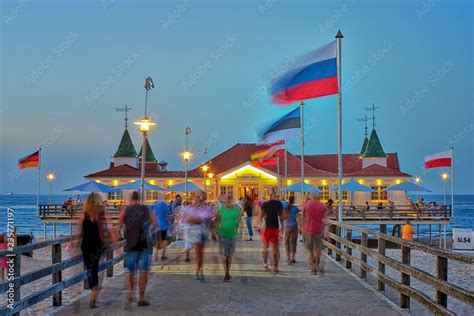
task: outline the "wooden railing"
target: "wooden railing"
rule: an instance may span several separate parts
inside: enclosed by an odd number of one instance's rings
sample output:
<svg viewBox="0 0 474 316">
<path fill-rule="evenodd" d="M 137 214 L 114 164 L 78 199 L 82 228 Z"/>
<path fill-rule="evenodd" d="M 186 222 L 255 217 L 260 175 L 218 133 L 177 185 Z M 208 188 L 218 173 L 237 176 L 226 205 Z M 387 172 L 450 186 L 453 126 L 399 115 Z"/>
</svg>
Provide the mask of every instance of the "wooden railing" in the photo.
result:
<svg viewBox="0 0 474 316">
<path fill-rule="evenodd" d="M 343 219 L 360 220 L 374 220 L 383 219 L 406 220 L 406 219 L 415 220 L 443 219 L 447 220 L 452 218 L 452 214 L 451 205 L 441 206 L 434 208 L 419 208 L 397 207 L 393 209 L 386 207 L 379 209 L 372 207 L 367 211 L 364 206 L 344 207 L 343 210 Z M 337 206 L 332 208 L 329 214 L 329 218 L 337 218 Z"/>
<path fill-rule="evenodd" d="M 346 224 L 341 224 L 335 221 L 329 220 L 329 231 L 327 235 L 327 239 L 324 243 L 328 250 L 328 255 L 335 255 L 336 261 L 344 260 L 346 268 L 351 269 L 353 264 L 361 268 L 359 277 L 366 280 L 369 273 L 377 280 L 377 290 L 384 291 L 386 284 L 400 294 L 399 306 L 403 308 L 410 308 L 410 299 L 414 299 L 421 303 L 435 314 L 446 315 L 455 314 L 447 308 L 448 296 L 470 305 L 474 307 L 474 292 L 448 282 L 448 260 L 456 261 L 462 264 L 474 265 L 474 257 L 469 256 L 423 245 L 417 242 L 409 241 L 390 236 L 383 233 Z M 436 261 L 436 276 L 410 265 L 410 250 L 417 250 L 433 256 Z M 415 278 L 435 290 L 435 296 L 431 298 L 421 291 L 410 286 L 410 278 Z M 401 262 L 385 255 L 386 243 L 394 244 L 401 249 Z M 400 272 L 400 280 L 396 280 L 388 276 L 385 272 L 386 265 Z M 378 250 L 373 250 L 368 247 L 368 236 L 378 239 Z M 355 243 L 352 237 L 353 231 L 361 234 L 360 243 Z M 366 261 L 369 256 L 377 263 L 377 267 L 370 266 Z M 360 254 L 360 258 L 353 255 L 353 250 L 357 250 Z M 340 237 L 342 230 L 345 237 Z"/>
<path fill-rule="evenodd" d="M 91 272 L 87 271 L 83 271 L 63 281 L 62 271 L 84 263 L 81 254 L 65 260 L 62 259 L 62 245 L 71 241 L 69 237 L 16 247 L 12 250 L 6 250 L 0 251 L 0 258 L 8 257 L 7 269 L 14 273 L 14 277 L 7 275 L 6 282 L 0 284 L 0 293 L 7 293 L 7 305 L 0 306 L 0 315 L 19 315 L 19 312 L 44 300 L 51 297 L 53 306 L 58 306 L 62 305 L 62 292 L 63 290 L 88 278 Z M 22 255 L 45 247 L 51 247 L 52 259 L 50 266 L 29 272 L 25 274 L 21 274 L 21 259 Z M 123 251 L 119 251 L 115 257 L 114 251 L 123 248 L 125 242 L 119 242 L 106 249 L 104 253 L 105 261 L 101 262 L 99 269 L 100 271 L 107 270 L 107 277 L 113 276 L 113 269 L 116 264 L 123 260 Z M 21 298 L 21 288 L 28 285 L 33 282 L 49 275 L 51 276 L 51 286 L 42 289 L 24 298 Z"/>
<path fill-rule="evenodd" d="M 66 220 L 77 219 L 82 212 L 82 205 L 67 206 L 59 205 L 39 205 L 39 219 L 55 219 Z M 112 205 L 106 207 L 108 214 L 113 218 L 118 218 L 121 210 L 120 208 Z"/>
</svg>

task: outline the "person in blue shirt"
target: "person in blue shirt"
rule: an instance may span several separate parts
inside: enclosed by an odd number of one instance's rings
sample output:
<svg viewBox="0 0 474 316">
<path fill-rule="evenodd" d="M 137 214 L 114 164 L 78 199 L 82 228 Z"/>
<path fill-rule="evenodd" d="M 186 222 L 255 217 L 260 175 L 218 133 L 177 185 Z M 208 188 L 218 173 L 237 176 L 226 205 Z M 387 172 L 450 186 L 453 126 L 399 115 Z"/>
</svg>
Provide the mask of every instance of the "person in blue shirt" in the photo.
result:
<svg viewBox="0 0 474 316">
<path fill-rule="evenodd" d="M 170 224 L 172 212 L 171 208 L 169 204 L 163 201 L 158 201 L 152 205 L 152 209 L 155 215 L 158 225 L 159 233 L 159 237 L 158 235 L 159 240 L 156 245 L 156 249 L 155 260 L 158 260 L 158 252 L 161 248 L 162 253 L 161 260 L 167 260 L 166 254 L 166 250 L 168 243 L 167 236 L 167 232 L 170 227 Z"/>
<path fill-rule="evenodd" d="M 296 263 L 295 258 L 297 244 L 298 232 L 298 217 L 300 210 L 294 205 L 295 197 L 290 195 L 289 202 L 284 209 L 283 217 L 285 221 L 285 243 L 286 251 L 288 262 L 288 264 Z"/>
</svg>

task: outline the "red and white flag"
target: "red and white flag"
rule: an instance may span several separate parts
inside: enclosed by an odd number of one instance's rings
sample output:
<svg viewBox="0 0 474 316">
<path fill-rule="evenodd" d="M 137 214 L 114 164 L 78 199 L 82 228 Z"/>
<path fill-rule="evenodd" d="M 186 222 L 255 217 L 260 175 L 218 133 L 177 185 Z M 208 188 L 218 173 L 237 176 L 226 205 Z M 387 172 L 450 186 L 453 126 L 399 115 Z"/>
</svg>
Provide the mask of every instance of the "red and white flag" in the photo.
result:
<svg viewBox="0 0 474 316">
<path fill-rule="evenodd" d="M 425 157 L 425 168 L 427 169 L 443 167 L 452 167 L 453 159 L 453 150 L 451 149 L 446 151 L 436 153 Z"/>
</svg>

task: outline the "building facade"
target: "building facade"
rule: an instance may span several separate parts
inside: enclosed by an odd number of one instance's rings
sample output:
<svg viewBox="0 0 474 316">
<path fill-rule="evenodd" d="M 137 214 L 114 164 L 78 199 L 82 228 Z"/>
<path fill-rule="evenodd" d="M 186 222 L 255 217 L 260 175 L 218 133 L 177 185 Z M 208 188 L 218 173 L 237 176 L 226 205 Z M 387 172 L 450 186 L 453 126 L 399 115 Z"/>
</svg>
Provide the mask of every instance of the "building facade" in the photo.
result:
<svg viewBox="0 0 474 316">
<path fill-rule="evenodd" d="M 271 193 L 285 194 L 285 186 L 301 181 L 301 157 L 288 152 L 286 161 L 279 158 L 279 166 L 255 166 L 250 160 L 250 155 L 256 151 L 256 144 L 246 144 L 238 143 L 194 169 L 188 171 L 188 180 L 207 192 L 209 200 L 214 201 L 221 195 L 233 194 L 236 199 L 245 196 L 268 199 Z M 374 192 L 343 192 L 343 202 L 362 206 L 366 201 L 372 205 L 381 202 L 385 204 L 390 200 L 397 205 L 405 205 L 407 197 L 405 192 L 385 190 L 389 186 L 409 180 L 412 176 L 401 171 L 397 153 L 385 153 L 374 128 L 369 138 L 365 138 L 360 153 L 350 154 L 343 154 L 343 182 L 353 180 L 373 188 Z M 112 160 L 109 168 L 87 175 L 85 178 L 109 185 L 116 186 L 139 180 L 141 165 L 140 153 L 137 154 L 127 129 L 125 129 L 119 146 Z M 323 155 L 304 155 L 304 170 L 305 182 L 319 188 L 322 192 L 319 197 L 324 201 L 331 199 L 338 204 L 338 192 L 329 189 L 338 184 L 338 163 L 337 154 L 325 154 Z M 164 192 L 150 190 L 146 191 L 146 203 L 152 203 L 159 199 L 172 200 L 176 192 L 165 191 L 171 186 L 184 182 L 185 176 L 184 171 L 168 171 L 165 162 L 158 162 L 149 143 L 147 142 L 145 165 L 147 183 L 165 188 Z M 122 203 L 129 199 L 129 191 L 108 194 L 108 203 Z M 297 202 L 302 201 L 300 192 L 287 192 L 288 195 L 295 195 Z M 190 192 L 188 198 L 192 200 L 194 193 Z M 208 167 L 207 171 L 202 170 L 204 165 Z"/>
</svg>

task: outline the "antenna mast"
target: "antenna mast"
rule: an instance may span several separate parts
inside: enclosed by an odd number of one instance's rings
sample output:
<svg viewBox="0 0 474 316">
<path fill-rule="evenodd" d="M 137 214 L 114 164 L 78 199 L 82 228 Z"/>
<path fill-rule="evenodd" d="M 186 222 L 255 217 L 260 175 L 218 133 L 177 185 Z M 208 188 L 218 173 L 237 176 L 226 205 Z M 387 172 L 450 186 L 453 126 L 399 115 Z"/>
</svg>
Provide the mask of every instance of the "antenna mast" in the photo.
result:
<svg viewBox="0 0 474 316">
<path fill-rule="evenodd" d="M 128 129 L 128 111 L 132 110 L 132 108 L 131 108 L 126 105 L 124 106 L 126 107 L 120 108 L 116 107 L 115 110 L 118 112 L 125 112 L 125 129 Z"/>
<path fill-rule="evenodd" d="M 375 111 L 381 107 L 375 106 L 373 103 L 372 106 L 368 107 L 364 107 L 365 110 L 368 111 L 372 111 L 372 117 L 369 119 L 373 119 L 372 120 L 373 129 L 375 129 Z"/>
</svg>

